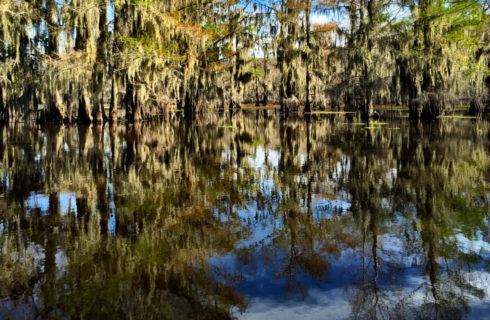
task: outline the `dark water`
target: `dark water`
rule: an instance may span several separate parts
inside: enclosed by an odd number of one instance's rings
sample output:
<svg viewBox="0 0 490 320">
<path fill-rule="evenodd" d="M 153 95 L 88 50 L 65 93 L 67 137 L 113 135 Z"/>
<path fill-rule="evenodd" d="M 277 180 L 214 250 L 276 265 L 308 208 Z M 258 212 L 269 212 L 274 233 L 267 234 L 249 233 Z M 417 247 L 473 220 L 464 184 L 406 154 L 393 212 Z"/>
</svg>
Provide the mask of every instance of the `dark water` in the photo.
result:
<svg viewBox="0 0 490 320">
<path fill-rule="evenodd" d="M 450 118 L 426 125 L 396 118 L 371 130 L 348 121 L 344 116 L 320 116 L 309 122 L 292 120 L 282 121 L 266 112 L 219 116 L 210 113 L 189 126 L 176 118 L 160 123 L 112 127 L 37 127 L 27 124 L 0 128 L 0 318 L 173 319 L 351 319 L 490 319 L 490 162 L 489 121 Z"/>
</svg>

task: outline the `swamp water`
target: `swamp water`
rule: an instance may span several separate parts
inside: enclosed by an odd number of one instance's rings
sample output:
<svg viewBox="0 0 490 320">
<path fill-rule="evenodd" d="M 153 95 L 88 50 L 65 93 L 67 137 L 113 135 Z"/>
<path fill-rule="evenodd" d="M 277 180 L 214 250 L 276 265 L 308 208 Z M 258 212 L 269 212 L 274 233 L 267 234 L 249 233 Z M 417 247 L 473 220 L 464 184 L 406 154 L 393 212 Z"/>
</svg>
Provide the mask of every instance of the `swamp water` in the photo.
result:
<svg viewBox="0 0 490 320">
<path fill-rule="evenodd" d="M 26 124 L 0 128 L 0 318 L 173 319 L 344 319 L 348 318 L 367 319 L 488 319 L 490 315 L 490 128 L 488 120 L 445 119 L 432 123 L 418 123 L 395 117 L 383 123 L 364 125 L 342 115 L 318 115 L 310 121 L 298 120 L 280 121 L 273 110 L 228 115 L 207 114 L 190 125 L 173 116 L 167 122 L 135 125 L 38 127 Z"/>
</svg>

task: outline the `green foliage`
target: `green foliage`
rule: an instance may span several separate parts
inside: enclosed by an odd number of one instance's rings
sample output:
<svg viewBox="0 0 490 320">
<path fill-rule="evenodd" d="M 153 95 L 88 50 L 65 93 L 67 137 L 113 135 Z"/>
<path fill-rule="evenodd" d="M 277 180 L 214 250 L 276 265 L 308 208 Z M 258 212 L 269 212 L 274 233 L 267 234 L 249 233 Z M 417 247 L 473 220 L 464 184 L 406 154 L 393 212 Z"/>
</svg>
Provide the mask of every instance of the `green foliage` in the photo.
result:
<svg viewBox="0 0 490 320">
<path fill-rule="evenodd" d="M 473 240 L 478 240 L 479 232 L 483 231 L 487 231 L 487 226 L 485 222 L 489 208 L 488 206 L 475 205 L 468 200 L 468 198 L 458 197 L 452 197 L 448 202 L 449 208 L 453 211 L 455 220 L 454 222 L 456 226 L 460 226 L 461 231 L 468 239 Z"/>
<path fill-rule="evenodd" d="M 263 77 L 264 75 L 264 73 L 255 68 L 251 68 L 253 69 L 249 69 L 243 72 L 246 73 L 253 75 L 255 77 Z"/>
<path fill-rule="evenodd" d="M 129 4 L 134 6 L 141 5 L 149 5 L 154 1 L 152 0 L 129 0 Z"/>
<path fill-rule="evenodd" d="M 40 7 L 37 1 L 3 1 L 0 5 L 0 64 L 1 122 L 32 119 L 42 104 L 45 108 L 41 121 L 69 121 L 78 116 L 80 121 L 95 121 L 92 113 L 102 121 L 106 117 L 104 107 L 108 100 L 112 101 L 109 113 L 117 118 L 117 108 L 124 108 L 128 122 L 151 119 L 162 114 L 171 101 L 187 101 L 190 116 L 204 105 L 235 106 L 252 102 L 279 105 L 285 110 L 287 100 L 293 97 L 323 111 L 330 106 L 344 106 L 351 111 L 361 110 L 368 115 L 376 104 L 404 105 L 428 92 L 460 97 L 488 95 L 485 79 L 489 76 L 488 13 L 483 2 L 476 0 L 426 1 L 404 0 L 393 4 L 377 0 L 359 1 L 273 1 L 270 6 L 260 2 L 179 0 L 171 1 L 138 0 L 120 1 L 76 0 L 63 2 L 48 0 Z M 315 25 L 312 15 L 322 15 L 321 23 Z M 91 103 L 80 104 L 80 93 L 86 90 L 84 101 Z M 351 26 L 346 29 L 340 20 Z M 110 91 L 111 98 L 103 95 Z"/>
</svg>

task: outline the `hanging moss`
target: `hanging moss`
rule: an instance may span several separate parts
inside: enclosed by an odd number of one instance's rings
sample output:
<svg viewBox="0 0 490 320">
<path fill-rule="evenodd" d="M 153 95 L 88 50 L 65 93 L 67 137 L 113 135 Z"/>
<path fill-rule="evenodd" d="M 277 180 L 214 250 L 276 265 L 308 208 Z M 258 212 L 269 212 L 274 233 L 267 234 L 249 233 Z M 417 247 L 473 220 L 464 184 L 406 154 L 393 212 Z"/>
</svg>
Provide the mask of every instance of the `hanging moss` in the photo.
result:
<svg viewBox="0 0 490 320">
<path fill-rule="evenodd" d="M 2 0 L 0 7 L 0 122 L 30 120 L 37 114 L 38 121 L 71 122 L 73 114 L 79 122 L 101 123 L 108 120 L 115 123 L 124 112 L 127 121 L 143 121 L 153 119 L 166 112 L 170 105 L 178 105 L 190 119 L 207 108 L 237 109 L 246 104 L 279 104 L 284 112 L 289 111 L 343 109 L 359 112 L 366 121 L 376 115 L 376 105 L 411 104 L 414 118 L 432 118 L 451 109 L 446 93 L 466 99 L 489 96 L 489 38 L 488 15 L 481 3 L 457 1 L 449 3 L 426 1 L 404 1 L 398 5 L 408 13 L 402 17 L 392 15 L 386 2 L 378 0 L 342 0 L 339 7 L 329 1 L 277 1 L 274 6 L 256 2 L 252 11 L 245 2 L 185 0 L 166 1 L 76 0 L 61 3 L 55 0 L 17 1 Z M 472 104 L 471 112 L 488 109 L 488 98 Z M 329 12 L 344 14 L 349 28 L 341 27 Z M 323 14 L 327 22 L 315 25 L 312 18 L 313 14 Z M 436 95 L 430 99 L 429 92 Z"/>
<path fill-rule="evenodd" d="M 415 119 L 432 120 L 437 118 L 437 117 L 445 115 L 451 112 L 458 103 L 458 99 L 454 96 L 450 94 L 446 93 L 424 93 L 417 98 L 413 99 L 410 103 L 410 118 Z"/>
</svg>

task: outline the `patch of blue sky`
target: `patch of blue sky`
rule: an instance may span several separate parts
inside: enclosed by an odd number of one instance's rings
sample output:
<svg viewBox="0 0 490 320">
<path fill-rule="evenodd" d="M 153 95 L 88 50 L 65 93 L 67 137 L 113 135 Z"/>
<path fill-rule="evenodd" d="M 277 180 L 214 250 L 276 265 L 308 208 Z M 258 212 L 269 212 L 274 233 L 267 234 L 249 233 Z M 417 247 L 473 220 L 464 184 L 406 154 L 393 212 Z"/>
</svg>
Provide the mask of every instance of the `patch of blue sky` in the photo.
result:
<svg viewBox="0 0 490 320">
<path fill-rule="evenodd" d="M 477 254 L 481 256 L 486 260 L 490 260 L 490 243 L 485 240 L 481 231 L 478 231 L 476 239 L 470 239 L 461 233 L 458 233 L 455 237 L 458 243 L 458 247 L 461 252 L 468 254 Z"/>
<path fill-rule="evenodd" d="M 65 215 L 69 212 L 76 213 L 76 197 L 75 193 L 71 192 L 62 192 L 57 194 L 57 200 L 60 210 L 60 215 Z M 49 200 L 49 195 L 45 194 L 38 194 L 32 191 L 30 195 L 25 202 L 27 209 L 40 209 L 42 213 L 47 213 L 50 205 Z"/>
</svg>

